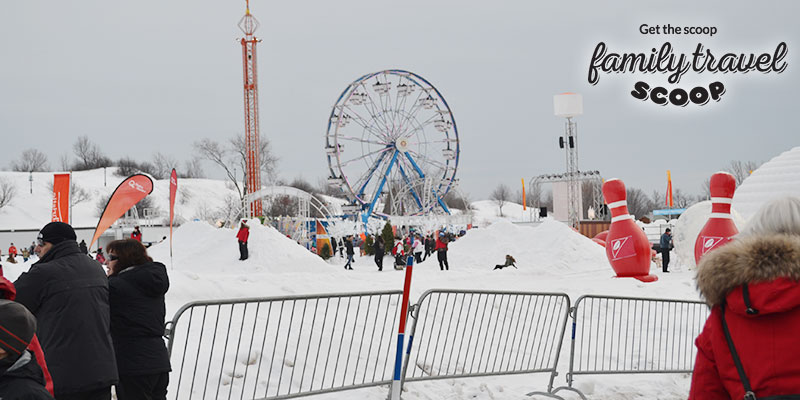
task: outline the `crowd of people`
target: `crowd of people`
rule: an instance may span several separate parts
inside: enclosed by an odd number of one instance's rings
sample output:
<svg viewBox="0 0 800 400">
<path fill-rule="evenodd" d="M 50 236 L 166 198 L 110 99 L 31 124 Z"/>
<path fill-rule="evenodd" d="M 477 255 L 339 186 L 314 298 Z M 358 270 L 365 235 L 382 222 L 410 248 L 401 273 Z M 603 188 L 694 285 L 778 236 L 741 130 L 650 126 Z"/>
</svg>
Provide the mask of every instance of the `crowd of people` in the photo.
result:
<svg viewBox="0 0 800 400">
<path fill-rule="evenodd" d="M 435 252 L 441 270 L 449 270 L 449 264 L 447 258 L 448 244 L 457 239 L 455 235 L 442 231 L 437 233 L 429 233 L 425 235 L 412 230 L 405 236 L 395 235 L 392 243 L 388 246 L 382 235 L 366 235 L 364 239 L 357 235 L 347 235 L 338 239 L 334 237 L 329 237 L 333 255 L 339 254 L 339 258 L 347 258 L 343 268 L 351 271 L 357 248 L 361 257 L 372 253 L 377 270 L 382 272 L 384 259 L 388 253 L 394 258 L 394 269 L 403 269 L 407 264 L 408 257 L 412 257 L 415 263 L 421 263 Z M 367 246 L 371 247 L 369 252 Z"/>
<path fill-rule="evenodd" d="M 169 380 L 170 364 L 167 349 L 163 339 L 165 315 L 165 295 L 169 287 L 169 279 L 164 264 L 152 260 L 140 240 L 142 236 L 113 241 L 106 245 L 105 254 L 99 248 L 95 259 L 89 256 L 84 241 L 79 245 L 74 229 L 64 222 L 50 222 L 41 229 L 35 242 L 34 251 L 39 259 L 13 283 L 0 276 L 0 301 L 0 399 L 111 399 L 113 386 L 117 399 L 165 399 Z"/>
</svg>

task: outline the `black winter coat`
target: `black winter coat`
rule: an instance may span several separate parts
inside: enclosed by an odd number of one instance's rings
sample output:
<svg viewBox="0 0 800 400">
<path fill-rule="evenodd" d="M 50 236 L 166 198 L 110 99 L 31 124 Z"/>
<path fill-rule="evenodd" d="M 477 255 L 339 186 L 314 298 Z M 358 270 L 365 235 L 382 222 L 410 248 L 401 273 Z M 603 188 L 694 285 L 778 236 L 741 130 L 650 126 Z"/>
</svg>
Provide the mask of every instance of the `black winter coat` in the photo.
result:
<svg viewBox="0 0 800 400">
<path fill-rule="evenodd" d="M 24 305 L 36 316 L 38 323 L 37 333 L 52 377 L 56 394 L 66 394 L 94 390 L 110 386 L 118 381 L 116 363 L 110 333 L 110 323 L 108 282 L 103 269 L 98 262 L 81 253 L 75 241 L 64 241 L 53 246 L 37 263 L 33 264 L 28 272 L 21 275 L 15 283 L 17 291 L 16 301 Z"/>
<path fill-rule="evenodd" d="M 376 257 L 381 257 L 385 255 L 385 247 L 383 243 L 384 242 L 376 241 L 373 245 L 373 247 L 374 253 Z"/>
<path fill-rule="evenodd" d="M 354 255 L 354 251 L 353 244 L 351 240 L 345 240 L 345 242 L 346 254 L 350 255 Z"/>
<path fill-rule="evenodd" d="M 117 358 L 118 373 L 122 376 L 132 376 L 153 374 L 171 371 L 169 357 L 163 337 L 165 330 L 165 295 L 169 287 L 169 280 L 165 266 L 157 262 L 151 262 L 146 264 L 129 267 L 108 278 L 111 310 L 111 333 Z"/>
<path fill-rule="evenodd" d="M 52 400 L 53 398 L 45 388 L 45 381 L 42 371 L 36 362 L 34 357 L 30 351 L 23 354 L 18 360 L 5 371 L 0 374 L 0 399 L 39 400 Z"/>
</svg>

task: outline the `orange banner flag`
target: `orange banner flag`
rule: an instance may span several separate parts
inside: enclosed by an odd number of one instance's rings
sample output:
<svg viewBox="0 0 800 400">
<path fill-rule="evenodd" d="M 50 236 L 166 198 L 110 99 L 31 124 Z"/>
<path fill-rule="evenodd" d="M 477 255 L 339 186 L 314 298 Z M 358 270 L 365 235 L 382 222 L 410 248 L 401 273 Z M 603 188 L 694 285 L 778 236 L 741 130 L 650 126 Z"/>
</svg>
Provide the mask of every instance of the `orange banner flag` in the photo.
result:
<svg viewBox="0 0 800 400">
<path fill-rule="evenodd" d="M 177 171 L 173 168 L 171 173 L 170 180 L 170 197 L 169 201 L 170 207 L 170 257 L 172 257 L 172 240 L 173 228 L 174 210 L 174 206 L 176 197 L 177 187 Z"/>
<path fill-rule="evenodd" d="M 115 190 L 109 199 L 99 220 L 89 247 L 91 247 L 102 234 L 106 230 L 119 218 L 141 200 L 152 192 L 153 188 L 153 182 L 147 175 L 137 174 L 129 177 L 122 182 Z"/>
<path fill-rule="evenodd" d="M 668 181 L 667 186 L 667 190 L 665 202 L 665 205 L 671 208 L 673 207 L 673 194 L 671 178 L 671 173 L 668 169 L 667 171 L 667 175 Z"/>
<path fill-rule="evenodd" d="M 51 221 L 69 223 L 70 174 L 54 174 L 53 195 L 52 204 Z"/>
<path fill-rule="evenodd" d="M 524 178 L 521 179 L 522 183 L 522 195 L 523 211 L 527 210 L 526 209 L 526 195 L 524 183 Z"/>
</svg>

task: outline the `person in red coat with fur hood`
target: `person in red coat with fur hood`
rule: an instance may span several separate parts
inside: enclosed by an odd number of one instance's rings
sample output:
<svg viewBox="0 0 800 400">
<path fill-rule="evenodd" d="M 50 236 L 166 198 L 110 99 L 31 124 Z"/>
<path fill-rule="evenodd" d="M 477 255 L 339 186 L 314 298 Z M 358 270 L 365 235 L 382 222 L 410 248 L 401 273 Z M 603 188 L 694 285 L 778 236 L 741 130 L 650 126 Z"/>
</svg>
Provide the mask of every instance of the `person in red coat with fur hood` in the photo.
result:
<svg viewBox="0 0 800 400">
<path fill-rule="evenodd" d="M 800 344 L 797 337 L 800 328 L 800 197 L 782 197 L 764 205 L 734 241 L 705 255 L 698 266 L 697 286 L 712 309 L 702 332 L 696 339 L 697 354 L 689 396 L 689 400 L 743 399 L 761 399 L 770 396 L 800 394 Z M 733 352 L 726 335 L 731 339 Z M 737 368 L 737 357 L 742 371 Z"/>
</svg>

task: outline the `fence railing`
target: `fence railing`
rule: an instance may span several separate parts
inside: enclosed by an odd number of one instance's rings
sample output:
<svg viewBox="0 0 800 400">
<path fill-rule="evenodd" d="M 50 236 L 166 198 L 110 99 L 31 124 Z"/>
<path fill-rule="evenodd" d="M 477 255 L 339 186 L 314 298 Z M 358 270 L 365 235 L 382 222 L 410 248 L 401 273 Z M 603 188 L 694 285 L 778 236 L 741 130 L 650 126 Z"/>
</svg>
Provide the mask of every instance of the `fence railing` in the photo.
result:
<svg viewBox="0 0 800 400">
<path fill-rule="evenodd" d="M 557 391 L 570 390 L 585 398 L 584 394 L 572 387 L 576 374 L 680 373 L 692 371 L 696 354 L 694 342 L 710 312 L 704 303 L 697 301 L 582 295 L 571 309 L 568 295 L 560 293 L 505 292 L 492 291 L 428 290 L 411 309 L 413 320 L 403 370 L 403 382 L 437 379 L 525 373 L 551 373 L 547 391 L 527 393 L 559 398 Z M 373 292 L 194 302 L 181 308 L 167 327 L 172 365 L 169 392 L 171 399 L 281 399 L 392 383 L 397 324 L 402 298 L 402 291 Z M 567 385 L 552 389 L 569 317 L 573 318 Z"/>
<path fill-rule="evenodd" d="M 414 321 L 411 330 L 412 345 L 404 363 L 404 381 L 417 381 L 421 380 L 492 375 L 550 372 L 551 376 L 548 392 L 552 387 L 570 308 L 570 300 L 566 294 L 553 293 L 505 292 L 448 290 L 429 290 L 422 295 L 412 314 Z"/>
<path fill-rule="evenodd" d="M 556 388 L 552 393 L 562 390 L 574 391 L 585 399 L 584 395 L 572 386 L 575 375 L 590 374 L 671 373 L 692 372 L 696 354 L 694 340 L 701 331 L 710 311 L 704 302 L 695 301 L 587 295 L 579 298 L 574 308 L 569 371 L 567 375 L 568 386 Z"/>
<path fill-rule="evenodd" d="M 280 399 L 391 383 L 394 359 L 392 351 L 396 345 L 397 316 L 401 300 L 402 291 L 375 292 L 194 302 L 183 306 L 168 325 L 169 346 L 173 371 L 170 380 L 169 394 L 172 399 Z"/>
</svg>

